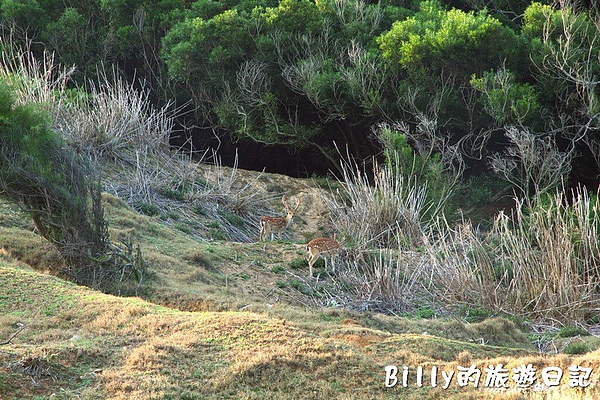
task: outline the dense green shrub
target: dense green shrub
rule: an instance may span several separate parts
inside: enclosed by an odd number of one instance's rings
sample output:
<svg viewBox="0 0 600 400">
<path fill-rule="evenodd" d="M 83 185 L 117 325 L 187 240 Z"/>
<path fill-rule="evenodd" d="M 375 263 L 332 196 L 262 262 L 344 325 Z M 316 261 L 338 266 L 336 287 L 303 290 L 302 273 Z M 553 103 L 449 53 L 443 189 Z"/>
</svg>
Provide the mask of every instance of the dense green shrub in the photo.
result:
<svg viewBox="0 0 600 400">
<path fill-rule="evenodd" d="M 57 272 L 78 283 L 105 290 L 119 290 L 117 284 L 133 276 L 139 281 L 144 268 L 141 256 L 129 243 L 123 248 L 113 245 L 110 241 L 101 203 L 101 191 L 100 180 L 89 163 L 71 150 L 61 138 L 50 127 L 50 118 L 34 104 L 17 105 L 12 91 L 6 82 L 0 80 L 0 192 L 4 198 L 14 202 L 31 215 L 39 234 L 56 246 L 65 261 L 65 267 L 57 266 Z"/>
<path fill-rule="evenodd" d="M 428 0 L 424 1 L 384 0 L 375 3 L 361 0 L 206 0 L 149 2 L 142 0 L 107 0 L 92 2 L 42 0 L 32 1 L 0 0 L 0 20 L 4 35 L 19 45 L 30 41 L 32 52 L 53 51 L 61 64 L 76 66 L 74 78 L 80 83 L 98 79 L 98 65 L 117 67 L 102 69 L 127 76 L 126 81 L 146 81 L 150 99 L 164 103 L 175 97 L 181 104 L 192 100 L 189 109 L 195 112 L 193 124 L 213 128 L 217 133 L 270 145 L 284 145 L 292 151 L 311 148 L 327 158 L 333 167 L 339 165 L 334 143 L 348 143 L 349 152 L 364 159 L 380 150 L 367 132 L 376 124 L 403 121 L 416 128 L 424 115 L 441 127 L 435 135 L 453 145 L 459 143 L 477 171 L 485 169 L 490 152 L 503 152 L 505 127 L 514 125 L 537 134 L 552 132 L 561 151 L 571 146 L 600 160 L 592 133 L 598 129 L 598 85 L 596 77 L 600 74 L 598 28 L 594 23 L 595 11 L 583 3 L 550 5 L 550 1 L 531 2 L 527 0 Z"/>
<path fill-rule="evenodd" d="M 383 128 L 378 131 L 379 138 L 384 146 L 384 153 L 386 164 L 409 184 L 426 187 L 426 202 L 422 218 L 429 217 L 444 209 L 445 205 L 451 200 L 453 189 L 457 182 L 457 177 L 450 176 L 446 167 L 441 160 L 441 154 L 430 149 L 421 148 L 421 152 L 417 151 L 410 146 L 405 133 L 391 128 Z"/>
<path fill-rule="evenodd" d="M 522 57 L 518 53 L 522 47 L 516 33 L 496 19 L 491 17 L 484 11 L 477 13 L 468 13 L 455 9 L 446 11 L 437 0 L 421 1 L 419 12 L 403 21 L 397 21 L 393 24 L 392 29 L 377 39 L 384 59 L 396 62 L 408 69 L 426 69 L 433 73 L 443 73 L 461 76 L 469 76 L 474 73 L 479 73 L 498 66 L 505 60 L 510 64 L 520 61 Z"/>
</svg>

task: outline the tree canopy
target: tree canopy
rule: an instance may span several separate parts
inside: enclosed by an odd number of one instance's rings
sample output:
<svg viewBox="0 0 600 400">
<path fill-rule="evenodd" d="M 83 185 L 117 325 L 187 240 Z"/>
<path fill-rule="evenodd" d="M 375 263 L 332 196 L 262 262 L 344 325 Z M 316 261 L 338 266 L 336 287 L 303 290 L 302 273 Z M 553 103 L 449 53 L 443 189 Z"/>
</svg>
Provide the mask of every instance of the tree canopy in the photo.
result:
<svg viewBox="0 0 600 400">
<path fill-rule="evenodd" d="M 422 1 L 382 0 L 373 3 L 361 0 L 213 0 L 180 1 L 110 0 L 81 2 L 44 0 L 0 0 L 0 17 L 4 36 L 23 42 L 30 38 L 32 51 L 53 50 L 62 63 L 77 66 L 80 80 L 93 79 L 100 65 L 112 64 L 124 75 L 149 83 L 154 101 L 161 104 L 174 97 L 182 104 L 190 100 L 195 125 L 211 128 L 224 137 L 286 147 L 291 152 L 307 148 L 333 162 L 336 156 L 335 144 L 348 144 L 350 152 L 360 157 L 380 152 L 381 142 L 373 139 L 373 127 L 381 123 L 407 122 L 416 134 L 424 121 L 434 122 L 438 136 L 459 147 L 470 164 L 489 169 L 489 157 L 506 147 L 506 130 L 515 127 L 539 136 L 551 135 L 559 150 L 585 153 L 598 170 L 600 151 L 597 136 L 598 125 L 599 27 L 597 10 L 582 3 L 516 0 L 426 0 Z M 409 143 L 417 148 L 419 138 L 415 135 Z"/>
</svg>

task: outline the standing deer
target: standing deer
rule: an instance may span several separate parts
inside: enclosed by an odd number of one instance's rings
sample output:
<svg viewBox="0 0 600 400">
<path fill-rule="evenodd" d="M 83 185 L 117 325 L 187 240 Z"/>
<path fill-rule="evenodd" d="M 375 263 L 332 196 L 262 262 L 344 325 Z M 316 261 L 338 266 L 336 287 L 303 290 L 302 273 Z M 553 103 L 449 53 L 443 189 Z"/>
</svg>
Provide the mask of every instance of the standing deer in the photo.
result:
<svg viewBox="0 0 600 400">
<path fill-rule="evenodd" d="M 298 208 L 300 203 L 299 199 L 296 199 L 296 204 L 294 208 L 290 207 L 286 200 L 285 195 L 283 195 L 281 200 L 287 211 L 287 215 L 284 217 L 278 217 L 262 216 L 260 219 L 260 241 L 263 241 L 268 234 L 271 233 L 271 240 L 273 240 L 273 233 L 277 232 L 280 239 L 281 233 L 290 225 L 293 220 L 293 216 Z"/>
<path fill-rule="evenodd" d="M 308 261 L 310 273 L 310 277 L 314 276 L 313 275 L 313 266 L 319 256 L 323 257 L 325 261 L 325 267 L 327 267 L 327 256 L 331 257 L 332 268 L 333 266 L 333 272 L 335 272 L 335 263 L 333 259 L 337 254 L 341 248 L 341 244 L 336 239 L 334 234 L 334 238 L 316 238 L 312 240 L 307 244 L 306 248 L 308 252 Z"/>
</svg>

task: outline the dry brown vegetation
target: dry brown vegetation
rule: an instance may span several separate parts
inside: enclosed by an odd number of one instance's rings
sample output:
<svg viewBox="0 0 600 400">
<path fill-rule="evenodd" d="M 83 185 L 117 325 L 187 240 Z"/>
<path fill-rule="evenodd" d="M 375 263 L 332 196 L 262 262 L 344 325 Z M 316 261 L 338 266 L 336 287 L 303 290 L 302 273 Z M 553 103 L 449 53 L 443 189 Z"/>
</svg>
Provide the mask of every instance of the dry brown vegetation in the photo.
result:
<svg viewBox="0 0 600 400">
<path fill-rule="evenodd" d="M 4 261 L 0 269 L 0 277 L 3 289 L 0 333 L 4 338 L 11 332 L 16 321 L 24 321 L 26 329 L 0 352 L 2 375 L 0 386 L 4 398 L 23 398 L 53 395 L 58 398 L 112 398 L 116 399 L 177 398 L 364 398 L 466 398 L 492 398 L 492 392 L 481 389 L 419 391 L 414 387 L 385 389 L 382 383 L 384 366 L 389 364 L 447 368 L 473 363 L 483 368 L 489 363 L 502 363 L 510 368 L 530 362 L 540 368 L 547 365 L 566 367 L 575 361 L 596 367 L 600 364 L 593 352 L 584 358 L 538 355 L 529 350 L 479 345 L 413 333 L 395 334 L 363 326 L 358 322 L 336 317 L 317 332 L 311 332 L 285 319 L 249 312 L 183 312 L 161 307 L 136 299 L 117 298 L 66 283 L 55 278 L 24 270 Z M 497 321 L 484 327 L 489 331 L 503 327 Z M 562 395 L 574 396 L 574 389 L 562 389 Z"/>
<path fill-rule="evenodd" d="M 580 356 L 541 354 L 517 325 L 501 317 L 468 324 L 457 319 L 404 317 L 320 307 L 334 289 L 325 274 L 317 284 L 309 279 L 306 265 L 298 267 L 292 261 L 305 257 L 302 244 L 292 242 L 240 243 L 225 241 L 200 241 L 159 218 L 136 214 L 121 200 L 106 193 L 103 199 L 113 238 L 130 235 L 140 243 L 153 275 L 152 284 L 138 294 L 150 301 L 106 295 L 30 270 L 29 266 L 15 260 L 47 245 L 32 232 L 28 221 L 10 207 L 3 206 L 0 234 L 3 250 L 0 271 L 0 341 L 9 338 L 20 321 L 26 328 L 7 345 L 0 347 L 0 391 L 6 399 L 35 397 L 141 399 L 152 398 L 431 398 L 568 398 L 594 398 L 597 377 L 593 376 L 593 388 L 582 392 L 568 387 L 565 380 L 558 390 L 540 393 L 496 392 L 481 388 L 458 388 L 384 387 L 385 365 L 424 366 L 426 383 L 433 365 L 450 370 L 459 365 L 475 364 L 481 369 L 500 362 L 510 369 L 528 362 L 540 369 L 548 365 L 566 368 L 574 363 L 600 368 L 600 356 L 596 351 Z M 302 231 L 328 229 L 326 220 L 305 222 L 304 218 L 289 232 L 294 241 L 304 242 Z M 592 336 L 561 339 L 549 337 L 547 341 L 560 350 L 577 341 L 595 348 Z M 307 182 L 300 182 L 304 204 L 318 200 L 318 190 Z M 37 269 L 56 261 L 48 255 L 37 260 Z M 279 177 L 266 174 L 261 179 L 265 186 Z M 292 182 L 280 184 L 292 190 Z"/>
<path fill-rule="evenodd" d="M 582 190 L 569 200 L 559 195 L 526 210 L 521 202 L 512 218 L 500 213 L 489 232 L 479 232 L 467 219 L 453 224 L 441 213 L 450 191 L 437 203 L 427 196 L 428 184 L 403 177 L 387 166 L 376 166 L 367 173 L 351 163 L 342 166 L 343 179 L 319 186 L 317 182 L 223 167 L 214 155 L 210 164 L 169 152 L 164 143 L 172 126 L 169 111 L 145 107 L 145 95 L 117 80 L 92 87 L 89 96 L 65 103 L 65 83 L 70 71 L 56 70 L 50 58 L 41 64 L 16 56 L 0 72 L 19 75 L 23 99 L 44 104 L 55 119 L 55 125 L 74 148 L 90 155 L 104 175 L 105 189 L 102 199 L 112 241 L 139 244 L 149 271 L 137 286 L 122 288 L 121 294 L 137 297 L 115 297 L 68 283 L 51 275 L 62 258 L 37 234 L 31 221 L 11 204 L 0 204 L 0 344 L 0 387 L 0 398 L 170 399 L 243 398 L 510 398 L 596 398 L 599 394 L 595 370 L 588 390 L 569 388 L 566 375 L 558 389 L 538 391 L 492 390 L 481 388 L 384 387 L 385 365 L 424 367 L 426 383 L 433 365 L 448 371 L 458 366 L 502 364 L 509 369 L 531 363 L 539 370 L 547 366 L 600 366 L 600 341 L 592 324 L 597 305 L 595 281 L 600 250 L 597 227 L 599 201 Z M 309 277 L 304 246 L 311 238 L 335 234 L 345 238 L 335 272 L 316 263 L 316 278 Z M 278 202 L 283 194 L 300 201 L 294 222 L 279 241 L 258 243 L 258 216 L 286 214 Z"/>
</svg>

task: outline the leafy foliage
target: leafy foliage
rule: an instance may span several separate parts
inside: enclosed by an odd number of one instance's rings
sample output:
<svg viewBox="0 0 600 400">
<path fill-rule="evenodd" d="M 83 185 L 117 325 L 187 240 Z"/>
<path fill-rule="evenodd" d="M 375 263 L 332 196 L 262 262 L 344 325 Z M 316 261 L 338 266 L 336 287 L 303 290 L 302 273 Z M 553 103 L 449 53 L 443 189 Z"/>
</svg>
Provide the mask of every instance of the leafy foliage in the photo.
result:
<svg viewBox="0 0 600 400">
<path fill-rule="evenodd" d="M 378 130 L 378 136 L 383 145 L 386 164 L 411 185 L 427 187 L 423 209 L 422 218 L 435 216 L 444 209 L 447 204 L 451 200 L 453 187 L 457 184 L 456 175 L 452 176 L 442 161 L 440 153 L 433 150 L 441 150 L 421 147 L 424 143 L 418 143 L 416 147 L 421 149 L 418 153 L 408 143 L 406 130 L 389 128 L 384 126 Z"/>
<path fill-rule="evenodd" d="M 501 68 L 495 72 L 489 71 L 484 72 L 481 78 L 478 78 L 474 75 L 471 80 L 471 85 L 477 90 L 483 93 L 484 110 L 494 119 L 499 126 L 513 125 L 528 126 L 533 126 L 537 125 L 540 117 L 541 105 L 537 98 L 537 94 L 534 87 L 526 83 L 519 83 L 515 82 L 514 74 L 504 68 Z"/>
<path fill-rule="evenodd" d="M 64 141 L 50 127 L 50 118 L 33 104 L 15 105 L 15 97 L 7 82 L 1 81 L 0 86 L 0 96 L 3 100 L 0 105 L 0 191 L 3 197 L 19 205 L 22 209 L 30 214 L 40 235 L 56 246 L 66 262 L 66 266 L 57 268 L 57 272 L 79 283 L 106 290 L 118 290 L 118 283 L 133 277 L 141 281 L 144 267 L 140 253 L 136 253 L 130 243 L 121 248 L 110 243 L 100 200 L 101 190 L 99 179 L 89 164 L 69 149 Z"/>
<path fill-rule="evenodd" d="M 452 143 L 462 143 L 465 154 L 474 157 L 473 166 L 486 168 L 486 155 L 497 150 L 488 140 L 513 125 L 540 133 L 585 137 L 581 130 L 597 129 L 599 104 L 594 76 L 599 75 L 597 32 L 592 10 L 579 3 L 575 9 L 564 2 L 553 7 L 546 1 L 531 3 L 527 0 L 459 1 L 428 0 L 419 2 L 392 0 L 370 3 L 359 0 L 247 0 L 236 2 L 229 0 L 164 1 L 149 3 L 142 0 L 108 0 L 84 3 L 73 2 L 1 0 L 0 10 L 3 32 L 18 44 L 30 37 L 32 51 L 52 50 L 61 64 L 76 65 L 75 81 L 103 79 L 99 65 L 115 65 L 115 74 L 144 82 L 159 109 L 171 99 L 193 102 L 195 125 L 214 128 L 216 132 L 236 139 L 248 139 L 267 145 L 282 145 L 294 150 L 314 148 L 333 165 L 337 165 L 334 143 L 348 143 L 349 151 L 359 157 L 370 156 L 380 149 L 366 134 L 374 124 L 403 122 L 417 128 L 423 116 L 435 121 Z M 598 155 L 596 142 L 586 137 L 575 145 Z"/>
<path fill-rule="evenodd" d="M 397 21 L 393 24 L 392 29 L 377 39 L 384 59 L 395 62 L 408 69 L 413 68 L 426 69 L 433 73 L 446 73 L 464 76 L 494 68 L 506 59 L 512 62 L 520 60 L 518 53 L 520 46 L 516 33 L 503 25 L 496 19 L 489 16 L 483 11 L 476 14 L 453 9 L 446 12 L 436 0 L 428 0 L 421 3 L 419 12 L 403 21 Z"/>
</svg>

